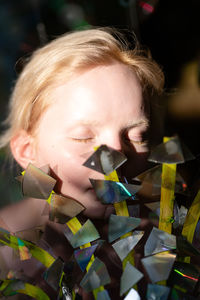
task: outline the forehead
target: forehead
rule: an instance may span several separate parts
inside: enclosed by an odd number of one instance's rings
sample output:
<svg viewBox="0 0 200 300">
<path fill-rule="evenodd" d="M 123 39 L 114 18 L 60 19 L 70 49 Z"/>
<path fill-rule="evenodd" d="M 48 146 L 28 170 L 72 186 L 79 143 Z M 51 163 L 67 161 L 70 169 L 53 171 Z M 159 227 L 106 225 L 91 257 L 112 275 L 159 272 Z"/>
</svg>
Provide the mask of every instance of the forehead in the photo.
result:
<svg viewBox="0 0 200 300">
<path fill-rule="evenodd" d="M 111 120 L 123 121 L 121 119 L 127 118 L 127 120 L 134 118 L 139 120 L 144 112 L 144 104 L 141 85 L 134 71 L 127 66 L 119 63 L 114 63 L 111 65 L 95 67 L 80 74 L 76 74 L 67 82 L 54 89 L 51 96 L 53 101 L 42 118 L 52 117 L 55 121 L 56 116 L 59 116 L 59 119 L 65 119 L 65 124 L 79 122 L 85 123 L 90 122 L 92 123 L 107 122 Z"/>
</svg>

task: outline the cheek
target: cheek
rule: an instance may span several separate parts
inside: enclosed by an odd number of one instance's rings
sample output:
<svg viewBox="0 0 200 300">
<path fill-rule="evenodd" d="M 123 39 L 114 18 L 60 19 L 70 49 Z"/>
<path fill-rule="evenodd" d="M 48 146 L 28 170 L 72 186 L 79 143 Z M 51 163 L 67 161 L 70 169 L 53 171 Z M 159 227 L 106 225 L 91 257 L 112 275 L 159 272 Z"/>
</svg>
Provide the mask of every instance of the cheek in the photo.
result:
<svg viewBox="0 0 200 300">
<path fill-rule="evenodd" d="M 41 145 L 38 147 L 37 156 L 38 157 L 37 161 L 38 167 L 44 166 L 44 165 L 48 164 L 52 171 L 53 175 L 58 181 L 57 187 L 59 191 L 68 194 L 68 190 L 72 194 L 74 189 L 80 189 L 82 190 L 90 184 L 89 180 L 89 176 L 90 170 L 82 165 L 90 154 L 86 153 L 81 153 L 74 147 L 69 145 L 67 146 L 61 146 L 60 144 L 50 143 L 47 145 Z"/>
<path fill-rule="evenodd" d="M 83 160 L 84 159 L 78 158 L 72 158 L 70 159 L 57 161 L 57 165 L 54 165 L 53 168 L 54 171 L 63 182 L 69 184 L 73 184 L 81 186 L 85 185 L 85 183 L 88 177 L 88 170 L 86 167 L 82 166 Z"/>
<path fill-rule="evenodd" d="M 64 139 L 60 140 L 61 139 L 57 140 L 53 138 L 54 135 L 52 134 L 52 140 L 50 136 L 48 138 L 40 139 L 37 145 L 36 154 L 36 158 L 38 163 L 44 163 L 48 164 L 52 167 L 57 165 L 62 166 L 73 164 L 75 166 L 81 165 L 84 161 L 84 159 L 81 155 L 80 150 L 75 147 L 69 143 L 65 143 Z"/>
</svg>

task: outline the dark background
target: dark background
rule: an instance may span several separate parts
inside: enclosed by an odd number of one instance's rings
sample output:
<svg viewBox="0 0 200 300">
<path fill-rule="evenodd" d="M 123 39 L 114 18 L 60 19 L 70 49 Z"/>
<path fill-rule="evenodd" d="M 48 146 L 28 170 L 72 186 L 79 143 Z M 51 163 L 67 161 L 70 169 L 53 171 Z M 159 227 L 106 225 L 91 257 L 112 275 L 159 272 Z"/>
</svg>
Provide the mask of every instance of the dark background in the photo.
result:
<svg viewBox="0 0 200 300">
<path fill-rule="evenodd" d="M 37 48 L 61 34 L 85 26 L 108 26 L 134 31 L 142 44 L 150 49 L 153 57 L 161 66 L 166 76 L 165 90 L 166 94 L 161 103 L 165 110 L 164 135 L 178 134 L 184 142 L 198 158 L 199 148 L 199 142 L 198 135 L 200 127 L 200 91 L 199 87 L 200 77 L 199 65 L 200 47 L 200 0 L 151 0 L 147 1 L 135 0 L 39 0 L 0 0 L 0 6 L 0 113 L 0 120 L 5 119 L 8 100 L 18 73 L 27 57 Z M 186 72 L 186 79 L 195 78 L 195 88 L 194 105 L 189 98 L 184 101 L 185 105 L 184 112 L 179 114 L 183 105 L 179 98 L 178 110 L 173 111 L 173 106 L 169 105 L 172 97 L 180 87 L 183 69 L 191 63 L 195 64 L 194 73 Z M 7 201 L 18 197 L 17 188 L 9 189 L 10 181 L 5 182 L 9 166 L 1 170 L 1 177 L 5 180 L 0 182 L 0 193 L 6 193 Z M 0 159 L 3 163 L 6 155 L 1 151 Z M 198 173 L 198 159 L 197 160 L 197 167 L 194 171 Z M 188 86 L 189 93 L 193 87 Z M 194 107 L 191 114 L 192 104 Z"/>
</svg>

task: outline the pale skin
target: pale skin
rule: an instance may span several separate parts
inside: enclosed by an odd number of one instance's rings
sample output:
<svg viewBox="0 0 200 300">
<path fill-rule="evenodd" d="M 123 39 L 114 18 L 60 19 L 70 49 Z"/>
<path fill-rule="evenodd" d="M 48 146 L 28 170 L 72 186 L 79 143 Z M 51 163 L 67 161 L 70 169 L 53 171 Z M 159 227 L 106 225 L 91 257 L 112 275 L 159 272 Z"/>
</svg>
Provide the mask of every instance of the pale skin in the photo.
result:
<svg viewBox="0 0 200 300">
<path fill-rule="evenodd" d="M 68 82 L 57 87 L 52 93 L 52 103 L 42 114 L 36 131 L 36 135 L 32 136 L 23 131 L 18 134 L 11 142 L 11 149 L 15 158 L 22 167 L 26 168 L 29 162 L 31 162 L 39 167 L 49 164 L 55 175 L 58 180 L 58 192 L 64 195 L 72 197 L 81 203 L 86 207 L 85 215 L 89 217 L 100 218 L 107 217 L 111 212 L 110 207 L 101 204 L 96 197 L 90 183 L 89 178 L 100 179 L 104 179 L 103 175 L 95 171 L 82 166 L 83 162 L 94 152 L 94 147 L 103 144 L 125 153 L 129 160 L 127 165 L 131 166 L 130 170 L 124 170 L 124 174 L 129 173 L 133 177 L 144 170 L 148 150 L 148 146 L 145 140 L 145 134 L 148 130 L 149 125 L 143 98 L 141 85 L 134 72 L 126 65 L 115 63 L 105 66 L 98 66 L 75 75 Z"/>
</svg>

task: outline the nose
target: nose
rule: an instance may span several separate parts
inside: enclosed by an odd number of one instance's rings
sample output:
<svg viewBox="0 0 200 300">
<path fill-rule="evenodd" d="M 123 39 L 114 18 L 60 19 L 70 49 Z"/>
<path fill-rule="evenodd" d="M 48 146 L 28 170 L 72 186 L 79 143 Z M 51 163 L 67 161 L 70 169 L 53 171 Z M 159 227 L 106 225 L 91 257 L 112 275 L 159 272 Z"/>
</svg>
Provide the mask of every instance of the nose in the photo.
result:
<svg viewBox="0 0 200 300">
<path fill-rule="evenodd" d="M 122 138 L 120 134 L 112 134 L 114 133 L 106 135 L 103 139 L 102 138 L 101 144 L 104 144 L 113 149 L 118 151 L 122 152 Z"/>
</svg>

